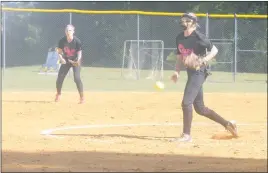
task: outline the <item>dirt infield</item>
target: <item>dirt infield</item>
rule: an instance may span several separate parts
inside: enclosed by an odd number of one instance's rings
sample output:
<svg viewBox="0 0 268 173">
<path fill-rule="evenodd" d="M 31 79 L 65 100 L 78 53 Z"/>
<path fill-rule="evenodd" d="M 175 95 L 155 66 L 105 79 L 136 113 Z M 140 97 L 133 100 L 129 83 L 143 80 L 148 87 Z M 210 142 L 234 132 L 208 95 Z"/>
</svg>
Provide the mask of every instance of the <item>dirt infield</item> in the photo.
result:
<svg viewBox="0 0 268 173">
<path fill-rule="evenodd" d="M 205 98 L 206 105 L 213 109 L 227 119 L 235 119 L 238 125 L 240 137 L 236 139 L 232 138 L 221 126 L 205 118 L 194 113 L 192 132 L 194 141 L 189 144 L 180 144 L 169 141 L 180 135 L 182 127 L 182 114 L 180 105 L 182 93 L 150 93 L 108 92 L 86 93 L 86 104 L 78 105 L 78 96 L 77 92 L 63 93 L 60 103 L 53 103 L 54 93 L 46 92 L 4 92 L 2 106 L 3 110 L 2 123 L 2 171 L 21 171 L 26 172 L 35 171 L 52 172 L 69 171 L 73 172 L 82 171 L 152 171 L 156 172 L 163 171 L 267 171 L 267 98 L 266 93 L 260 94 L 240 94 L 206 93 Z"/>
</svg>

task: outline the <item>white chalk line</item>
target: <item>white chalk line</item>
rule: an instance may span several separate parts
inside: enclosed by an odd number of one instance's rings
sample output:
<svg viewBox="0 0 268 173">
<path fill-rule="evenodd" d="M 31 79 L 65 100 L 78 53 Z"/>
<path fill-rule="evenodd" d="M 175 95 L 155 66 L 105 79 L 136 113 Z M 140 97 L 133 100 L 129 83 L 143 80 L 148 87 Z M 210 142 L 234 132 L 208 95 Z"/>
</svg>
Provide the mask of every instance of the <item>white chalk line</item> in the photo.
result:
<svg viewBox="0 0 268 173">
<path fill-rule="evenodd" d="M 41 135 L 45 135 L 47 137 L 56 138 L 61 139 L 65 137 L 61 136 L 60 136 L 52 134 L 54 132 L 59 131 L 63 131 L 75 129 L 85 129 L 104 128 L 125 127 L 132 127 L 151 126 L 181 126 L 184 124 L 180 123 L 139 123 L 135 124 L 103 124 L 87 125 L 73 126 L 58 128 L 48 129 L 41 131 Z M 193 126 L 205 126 L 209 127 L 213 126 L 217 126 L 217 124 L 214 124 L 202 122 L 195 122 L 197 123 L 192 123 Z M 115 143 L 115 141 L 111 140 L 106 140 L 92 139 L 88 139 L 85 141 L 104 143 Z M 253 123 L 239 123 L 238 126 L 267 126 L 267 124 Z"/>
<path fill-rule="evenodd" d="M 86 141 L 92 142 L 105 143 L 109 144 L 116 143 L 112 140 L 106 140 L 92 139 L 87 139 Z"/>
</svg>

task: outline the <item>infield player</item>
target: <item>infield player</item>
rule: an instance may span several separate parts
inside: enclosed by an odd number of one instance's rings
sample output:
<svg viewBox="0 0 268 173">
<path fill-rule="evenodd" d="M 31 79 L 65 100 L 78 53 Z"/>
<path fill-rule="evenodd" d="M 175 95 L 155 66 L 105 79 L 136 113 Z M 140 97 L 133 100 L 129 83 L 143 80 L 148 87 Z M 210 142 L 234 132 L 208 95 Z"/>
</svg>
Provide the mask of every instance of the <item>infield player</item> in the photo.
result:
<svg viewBox="0 0 268 173">
<path fill-rule="evenodd" d="M 204 102 L 203 93 L 203 88 L 202 86 L 210 72 L 208 63 L 211 59 L 215 57 L 218 52 L 218 50 L 210 41 L 205 35 L 196 30 L 198 26 L 197 16 L 193 13 L 185 13 L 181 18 L 181 25 L 184 31 L 179 34 L 176 38 L 177 54 L 176 69 L 174 73 L 171 78 L 175 83 L 178 80 L 180 71 L 180 64 L 182 63 L 186 68 L 188 77 L 184 92 L 183 99 L 181 104 L 183 112 L 183 132 L 181 136 L 174 141 L 187 142 L 192 142 L 191 131 L 192 118 L 193 114 L 192 105 L 197 113 L 210 119 L 220 124 L 234 136 L 237 137 L 237 129 L 235 121 L 228 121 L 219 115 L 214 111 L 205 106 Z"/>
<path fill-rule="evenodd" d="M 83 103 L 84 101 L 83 84 L 80 77 L 81 65 L 82 51 L 82 47 L 80 39 L 75 36 L 74 37 L 75 27 L 72 25 L 67 25 L 65 29 L 65 33 L 66 35 L 62 38 L 60 40 L 58 44 L 58 48 L 59 60 L 61 64 L 56 82 L 56 86 L 57 92 L 55 100 L 56 102 L 60 99 L 63 82 L 67 74 L 71 67 L 73 69 L 74 79 L 74 83 L 75 81 L 79 94 L 80 98 L 79 103 Z"/>
</svg>

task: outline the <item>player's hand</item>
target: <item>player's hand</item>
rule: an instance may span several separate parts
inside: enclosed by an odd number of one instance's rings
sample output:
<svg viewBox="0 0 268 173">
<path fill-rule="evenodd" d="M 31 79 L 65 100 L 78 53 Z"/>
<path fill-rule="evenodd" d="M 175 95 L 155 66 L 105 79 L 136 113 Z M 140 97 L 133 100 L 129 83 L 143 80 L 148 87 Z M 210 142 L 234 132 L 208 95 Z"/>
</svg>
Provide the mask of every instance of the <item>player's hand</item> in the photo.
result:
<svg viewBox="0 0 268 173">
<path fill-rule="evenodd" d="M 68 60 L 72 65 L 76 67 L 80 65 L 78 61 Z"/>
<path fill-rule="evenodd" d="M 173 72 L 175 73 L 171 76 L 171 80 L 175 83 L 176 83 L 179 77 L 179 73 L 177 72 Z"/>
</svg>

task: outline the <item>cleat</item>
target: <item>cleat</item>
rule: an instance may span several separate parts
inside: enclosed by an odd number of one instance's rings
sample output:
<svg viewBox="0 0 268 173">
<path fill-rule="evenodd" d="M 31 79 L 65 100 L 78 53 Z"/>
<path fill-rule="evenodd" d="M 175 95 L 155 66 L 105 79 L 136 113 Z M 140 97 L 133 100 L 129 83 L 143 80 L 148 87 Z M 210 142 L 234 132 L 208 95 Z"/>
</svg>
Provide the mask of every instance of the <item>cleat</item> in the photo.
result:
<svg viewBox="0 0 268 173">
<path fill-rule="evenodd" d="M 79 104 L 83 104 L 84 102 L 84 98 L 82 98 L 84 97 L 80 98 Z"/>
<path fill-rule="evenodd" d="M 190 135 L 186 134 L 183 133 L 179 138 L 174 138 L 176 139 L 171 140 L 171 142 L 192 142 L 192 139 Z"/>
<path fill-rule="evenodd" d="M 57 94 L 56 93 L 55 102 L 58 102 L 60 100 L 60 96 L 61 95 Z"/>
</svg>

